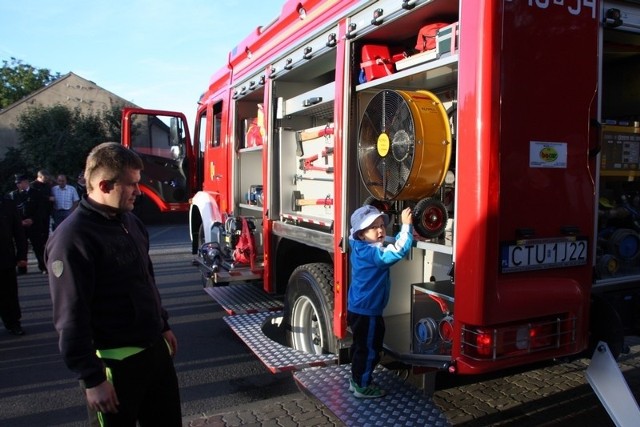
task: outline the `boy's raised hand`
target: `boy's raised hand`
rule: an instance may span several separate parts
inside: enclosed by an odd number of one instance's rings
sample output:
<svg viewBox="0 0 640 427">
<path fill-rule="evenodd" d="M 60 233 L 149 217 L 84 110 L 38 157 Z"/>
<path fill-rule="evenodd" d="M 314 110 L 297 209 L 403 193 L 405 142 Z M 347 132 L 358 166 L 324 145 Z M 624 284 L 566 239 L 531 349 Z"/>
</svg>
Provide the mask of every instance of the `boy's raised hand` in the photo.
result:
<svg viewBox="0 0 640 427">
<path fill-rule="evenodd" d="M 411 208 L 407 207 L 401 213 L 401 220 L 402 224 L 412 224 L 412 212 Z"/>
</svg>

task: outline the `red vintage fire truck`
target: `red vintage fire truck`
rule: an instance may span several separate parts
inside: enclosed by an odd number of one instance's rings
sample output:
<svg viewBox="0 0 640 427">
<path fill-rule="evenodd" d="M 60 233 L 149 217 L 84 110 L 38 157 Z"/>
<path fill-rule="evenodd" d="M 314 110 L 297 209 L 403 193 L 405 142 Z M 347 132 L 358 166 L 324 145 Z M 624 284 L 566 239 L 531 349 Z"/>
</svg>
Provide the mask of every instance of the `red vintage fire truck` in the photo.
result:
<svg viewBox="0 0 640 427">
<path fill-rule="evenodd" d="M 410 255 L 392 268 L 392 296 L 385 312 L 387 355 L 407 366 L 466 374 L 479 374 L 541 361 L 589 354 L 600 339 L 617 355 L 625 349 L 624 337 L 640 330 L 640 157 L 640 4 L 636 1 L 568 0 L 287 0 L 275 20 L 255 30 L 231 50 L 226 66 L 214 74 L 199 101 L 193 141 L 186 129 L 184 115 L 162 111 L 125 111 L 125 142 L 138 152 L 168 151 L 178 160 L 168 165 L 160 158 L 148 167 L 179 170 L 191 199 L 189 216 L 194 255 L 203 272 L 206 290 L 232 314 L 228 321 L 274 372 L 346 361 L 349 337 L 346 323 L 350 213 L 363 204 L 375 204 L 393 218 L 388 235 L 398 228 L 400 210 L 412 206 L 416 241 Z"/>
</svg>

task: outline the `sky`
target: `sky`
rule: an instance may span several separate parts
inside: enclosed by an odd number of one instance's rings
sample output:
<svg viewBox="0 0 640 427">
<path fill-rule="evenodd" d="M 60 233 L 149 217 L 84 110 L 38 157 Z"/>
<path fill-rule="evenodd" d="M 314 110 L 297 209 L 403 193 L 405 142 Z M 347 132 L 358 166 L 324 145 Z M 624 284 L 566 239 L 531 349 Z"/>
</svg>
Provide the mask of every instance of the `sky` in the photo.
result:
<svg viewBox="0 0 640 427">
<path fill-rule="evenodd" d="M 197 101 L 208 85 L 209 77 L 225 65 L 229 51 L 259 26 L 265 26 L 280 14 L 284 0 L 61 0 L 54 1 L 34 0 L 2 0 L 0 4 L 0 61 L 9 60 L 13 57 L 29 65 L 63 75 L 72 72 L 143 108 L 171 110 L 185 113 L 193 130 Z"/>
</svg>

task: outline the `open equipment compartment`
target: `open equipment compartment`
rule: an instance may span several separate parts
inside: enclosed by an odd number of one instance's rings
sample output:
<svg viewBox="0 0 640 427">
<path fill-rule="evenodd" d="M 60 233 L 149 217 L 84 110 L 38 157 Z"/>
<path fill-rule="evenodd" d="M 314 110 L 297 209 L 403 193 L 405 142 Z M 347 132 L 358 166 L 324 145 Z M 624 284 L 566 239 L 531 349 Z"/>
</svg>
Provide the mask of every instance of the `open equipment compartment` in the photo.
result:
<svg viewBox="0 0 640 427">
<path fill-rule="evenodd" d="M 273 170 L 280 173 L 272 178 L 277 184 L 278 201 L 277 214 L 271 216 L 288 224 L 315 229 L 326 232 L 332 232 L 334 213 L 334 138 L 333 133 L 335 85 L 335 49 L 311 58 L 304 64 L 277 75 L 274 82 L 274 97 L 277 101 L 276 109 L 278 144 L 276 157 L 280 167 Z M 326 41 L 330 31 L 318 38 L 322 41 Z M 296 52 L 292 52 L 290 58 L 296 57 Z M 288 57 L 281 62 L 289 63 Z M 319 44 L 311 40 L 310 45 Z M 279 69 L 277 63 L 274 68 Z"/>
<path fill-rule="evenodd" d="M 440 346 L 438 351 L 423 351 L 418 349 L 414 332 L 422 319 L 421 311 L 425 305 L 425 289 L 437 282 L 439 287 L 448 287 L 450 307 L 453 311 L 453 289 L 450 276 L 453 259 L 453 238 L 455 218 L 455 184 L 456 162 L 455 152 L 459 31 L 458 25 L 459 1 L 445 0 L 436 0 L 423 6 L 420 14 L 409 14 L 378 26 L 368 26 L 352 44 L 352 65 L 353 95 L 351 99 L 352 118 L 349 133 L 353 142 L 349 147 L 349 158 L 357 158 L 359 126 L 372 99 L 382 91 L 398 91 L 410 94 L 427 91 L 440 101 L 446 112 L 451 133 L 451 155 L 444 181 L 431 197 L 442 203 L 447 212 L 446 227 L 442 233 L 428 239 L 415 233 L 416 240 L 415 247 L 409 256 L 391 268 L 391 280 L 393 284 L 389 301 L 384 313 L 387 328 L 397 332 L 385 336 L 384 349 L 396 359 L 418 366 L 443 368 L 450 358 L 450 347 Z M 394 66 L 392 73 L 379 76 L 372 80 L 363 82 L 361 76 L 364 50 L 371 46 L 387 46 L 390 52 L 403 52 L 400 68 Z M 432 22 L 443 22 L 445 31 L 436 40 L 437 49 L 424 53 L 415 49 L 421 28 Z M 354 208 L 371 198 L 371 194 L 359 176 L 353 186 L 359 187 L 360 198 L 355 201 Z M 392 211 L 399 211 L 401 206 L 416 206 L 416 200 L 387 201 L 387 205 L 400 205 Z M 351 18 L 351 22 L 367 22 L 368 15 L 364 12 Z M 389 228 L 388 236 L 397 231 L 398 224 Z"/>
</svg>

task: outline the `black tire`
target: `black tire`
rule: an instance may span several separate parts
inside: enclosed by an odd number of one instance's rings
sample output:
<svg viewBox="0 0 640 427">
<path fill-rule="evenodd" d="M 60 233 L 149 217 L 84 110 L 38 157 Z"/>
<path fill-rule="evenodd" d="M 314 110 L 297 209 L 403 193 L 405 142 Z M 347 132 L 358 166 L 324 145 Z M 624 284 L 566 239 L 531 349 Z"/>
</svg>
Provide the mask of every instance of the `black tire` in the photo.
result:
<svg viewBox="0 0 640 427">
<path fill-rule="evenodd" d="M 286 291 L 285 308 L 285 315 L 287 342 L 292 348 L 308 353 L 315 354 L 336 353 L 336 342 L 333 332 L 333 308 L 334 304 L 333 283 L 333 266 L 323 263 L 304 264 L 296 268 L 290 277 Z"/>
<path fill-rule="evenodd" d="M 413 211 L 413 221 L 415 229 L 420 236 L 427 238 L 435 238 L 441 235 L 445 230 L 448 219 L 448 213 L 443 203 L 434 198 L 426 198 L 419 201 L 416 205 Z"/>
<path fill-rule="evenodd" d="M 201 248 L 204 243 L 206 243 L 205 240 L 205 236 L 204 225 L 202 224 L 200 224 L 198 232 L 197 241 L 197 249 Z"/>
</svg>

